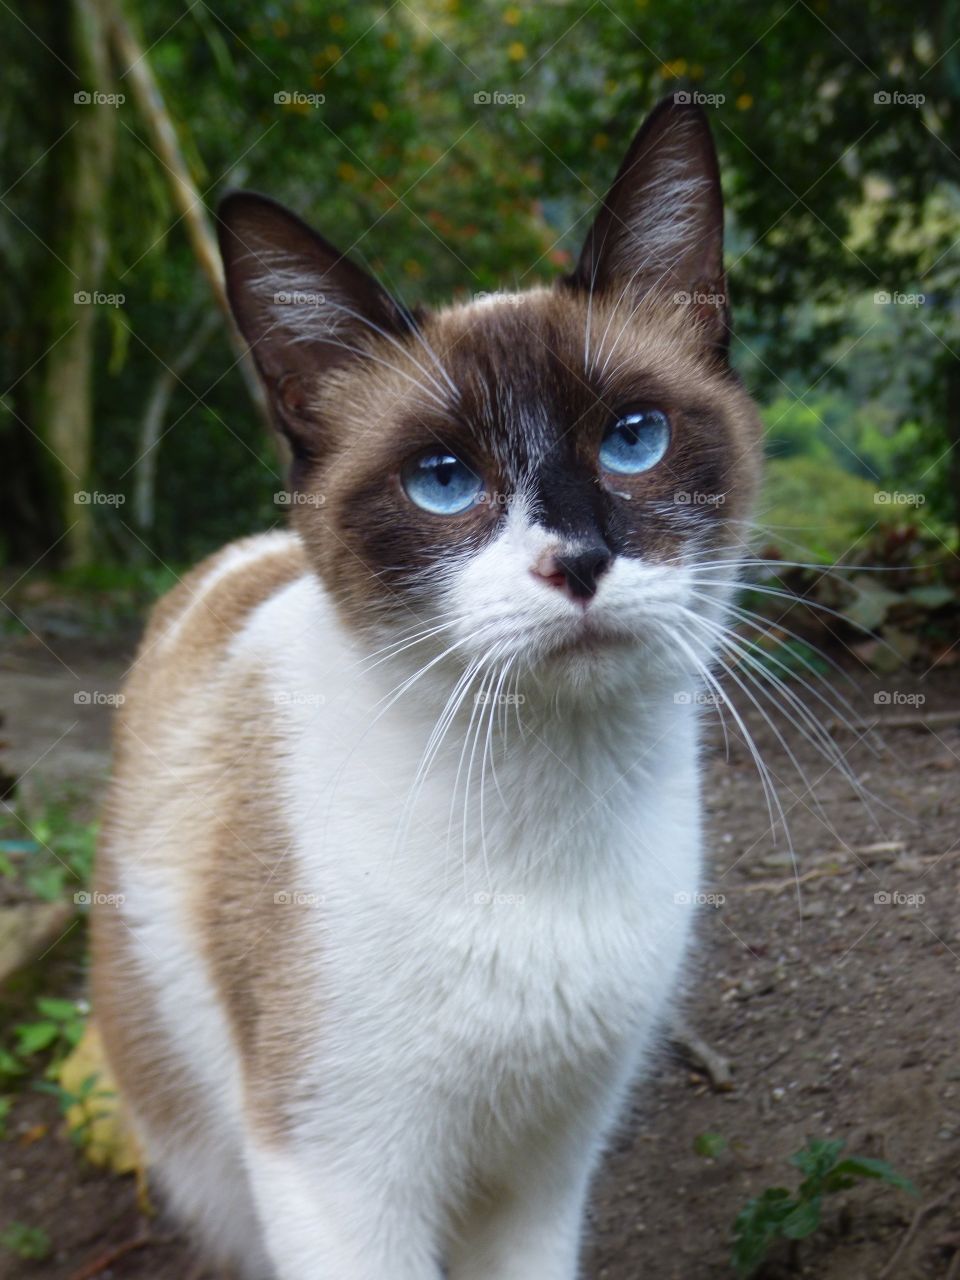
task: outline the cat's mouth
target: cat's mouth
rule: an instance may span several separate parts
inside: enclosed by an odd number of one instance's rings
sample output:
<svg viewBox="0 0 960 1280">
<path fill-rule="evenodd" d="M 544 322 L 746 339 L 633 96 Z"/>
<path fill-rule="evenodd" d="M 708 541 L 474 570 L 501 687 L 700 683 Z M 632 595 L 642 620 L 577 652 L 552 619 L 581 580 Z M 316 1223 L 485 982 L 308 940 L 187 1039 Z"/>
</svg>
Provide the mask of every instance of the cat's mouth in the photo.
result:
<svg viewBox="0 0 960 1280">
<path fill-rule="evenodd" d="M 585 620 L 575 631 L 559 637 L 548 645 L 544 654 L 544 660 L 552 660 L 574 657 L 586 658 L 600 657 L 618 649 L 622 650 L 635 646 L 638 642 L 638 638 L 630 632 L 589 624 Z"/>
</svg>

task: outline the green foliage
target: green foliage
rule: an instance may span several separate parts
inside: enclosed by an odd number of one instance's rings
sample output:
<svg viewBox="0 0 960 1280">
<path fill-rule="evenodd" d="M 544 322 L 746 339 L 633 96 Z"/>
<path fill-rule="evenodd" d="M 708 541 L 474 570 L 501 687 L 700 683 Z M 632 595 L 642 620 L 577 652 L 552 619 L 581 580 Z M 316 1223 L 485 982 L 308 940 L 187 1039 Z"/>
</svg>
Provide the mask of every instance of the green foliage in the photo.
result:
<svg viewBox="0 0 960 1280">
<path fill-rule="evenodd" d="M 757 513 L 757 520 L 767 541 L 783 549 L 783 554 L 789 558 L 831 564 L 848 552 L 865 530 L 876 524 L 885 509 L 876 503 L 877 486 L 865 479 L 841 469 L 836 463 L 809 456 L 789 457 L 769 460 Z"/>
<path fill-rule="evenodd" d="M 729 226 L 730 291 L 736 322 L 735 363 L 767 403 L 768 450 L 781 471 L 808 464 L 783 513 L 792 524 L 815 462 L 831 466 L 821 496 L 842 508 L 816 546 L 826 558 L 863 515 L 852 479 L 923 490 L 938 520 L 951 520 L 957 485 L 948 468 L 949 378 L 959 337 L 956 298 L 960 212 L 949 129 L 960 108 L 960 55 L 941 4 L 866 0 L 862 6 L 745 6 L 722 0 L 706 25 L 694 0 L 571 6 L 428 0 L 396 6 L 311 0 L 265 8 L 259 0 L 233 0 L 228 24 L 205 5 L 127 4 L 175 125 L 193 177 L 211 208 L 229 186 L 257 187 L 292 205 L 411 304 L 551 279 L 568 267 L 633 129 L 651 103 L 674 90 L 721 95 L 708 109 L 721 153 Z M 10 29 L 5 119 L 18 121 L 0 163 L 9 212 L 0 209 L 0 233 L 11 248 L 0 372 L 11 391 L 0 405 L 0 441 L 16 432 L 27 471 L 10 475 L 0 547 L 17 548 L 34 524 L 37 555 L 53 542 L 49 502 L 29 509 L 17 495 L 51 488 L 50 460 L 22 424 L 34 425 L 47 348 L 60 336 L 52 257 L 73 129 L 86 108 L 74 105 L 61 21 L 53 7 Z M 99 315 L 92 486 L 130 496 L 145 397 L 187 342 L 212 303 L 141 118 L 130 94 L 119 112 L 115 179 L 102 216 L 110 256 L 103 287 L 124 293 L 124 305 Z M 155 568 L 191 561 L 228 537 L 278 521 L 270 495 L 281 485 L 283 465 L 253 412 L 230 345 L 221 331 L 177 384 L 158 451 L 156 528 L 134 532 L 130 505 L 96 509 L 103 560 Z M 920 88 L 924 106 L 877 104 L 876 91 L 914 93 Z M 924 293 L 922 305 L 877 304 L 876 291 Z M 524 97 L 519 106 L 477 104 L 474 95 L 492 90 Z M 278 92 L 314 95 L 316 102 L 274 100 Z M 35 163 L 52 148 L 57 164 Z"/>
<path fill-rule="evenodd" d="M 68 1129 L 71 1140 L 77 1147 L 84 1148 L 89 1144 L 91 1131 L 95 1122 L 109 1112 L 93 1110 L 90 1104 L 99 1099 L 107 1100 L 115 1096 L 114 1091 L 98 1089 L 99 1073 L 94 1072 L 84 1078 L 76 1089 L 66 1089 L 60 1081 L 50 1080 L 35 1082 L 33 1086 L 35 1091 L 47 1093 L 56 1098 L 61 1114 L 65 1116 L 75 1109 L 73 1122 Z"/>
<path fill-rule="evenodd" d="M 52 1251 L 52 1245 L 48 1234 L 43 1229 L 29 1226 L 16 1221 L 9 1224 L 0 1234 L 0 1245 L 23 1260 L 42 1261 L 49 1257 Z"/>
<path fill-rule="evenodd" d="M 23 1061 L 42 1053 L 50 1055 L 48 1071 L 55 1070 L 57 1064 L 81 1039 L 85 1027 L 88 1010 L 87 1005 L 65 999 L 42 997 L 36 1000 L 37 1018 L 16 1024 L 13 1029 L 14 1037 L 13 1055 Z"/>
<path fill-rule="evenodd" d="M 865 1157 L 840 1158 L 845 1142 L 839 1140 L 810 1140 L 806 1147 L 788 1158 L 804 1177 L 795 1193 L 781 1187 L 767 1188 L 758 1196 L 751 1199 L 737 1217 L 734 1224 L 733 1266 L 741 1276 L 750 1276 L 759 1268 L 773 1242 L 778 1239 L 797 1240 L 810 1236 L 820 1226 L 824 1198 L 869 1179 L 876 1179 L 915 1195 L 914 1185 L 884 1161 Z"/>
<path fill-rule="evenodd" d="M 725 1151 L 728 1145 L 727 1139 L 718 1133 L 705 1132 L 696 1136 L 694 1143 L 694 1152 L 706 1158 L 716 1158 Z"/>
<path fill-rule="evenodd" d="M 96 843 L 96 823 L 77 822 L 69 802 L 62 800 L 47 805 L 36 815 L 17 810 L 8 811 L 8 828 L 12 837 L 0 839 L 0 875 L 11 879 L 30 895 L 45 901 L 57 901 L 66 893 L 75 894 L 89 885 Z"/>
</svg>

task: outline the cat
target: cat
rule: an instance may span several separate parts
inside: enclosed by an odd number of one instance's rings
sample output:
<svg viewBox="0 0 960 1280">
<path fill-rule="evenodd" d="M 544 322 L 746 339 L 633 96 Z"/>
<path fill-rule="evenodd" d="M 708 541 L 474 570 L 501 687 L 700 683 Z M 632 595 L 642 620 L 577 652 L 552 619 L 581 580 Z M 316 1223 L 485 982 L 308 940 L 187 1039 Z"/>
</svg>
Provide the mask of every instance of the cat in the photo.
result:
<svg viewBox="0 0 960 1280">
<path fill-rule="evenodd" d="M 228 295 L 290 449 L 289 529 L 241 539 L 206 560 L 156 606 L 125 692 L 98 856 L 96 890 L 121 902 L 94 908 L 94 1000 L 107 1054 L 159 1187 L 210 1255 L 251 1280 L 569 1280 L 578 1274 L 589 1181 L 627 1095 L 669 1018 L 691 938 L 701 859 L 697 688 L 709 675 L 714 627 L 725 617 L 760 469 L 760 419 L 729 360 L 721 191 L 716 156 L 704 111 L 678 98 L 660 103 L 635 136 L 570 275 L 550 285 L 412 312 L 289 211 L 257 193 L 230 193 L 218 211 Z"/>
</svg>

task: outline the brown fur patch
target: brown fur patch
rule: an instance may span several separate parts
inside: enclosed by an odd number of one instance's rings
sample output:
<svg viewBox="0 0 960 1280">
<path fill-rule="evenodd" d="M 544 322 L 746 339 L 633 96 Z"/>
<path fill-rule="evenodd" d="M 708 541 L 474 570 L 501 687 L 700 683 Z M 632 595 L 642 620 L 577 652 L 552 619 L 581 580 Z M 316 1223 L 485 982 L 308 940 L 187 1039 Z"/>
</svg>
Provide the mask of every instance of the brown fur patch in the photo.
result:
<svg viewBox="0 0 960 1280">
<path fill-rule="evenodd" d="M 212 580 L 234 554 L 252 549 L 252 539 L 231 545 L 199 566 L 155 608 L 125 689 L 125 698 L 116 727 L 114 773 L 103 816 L 95 881 L 97 894 L 119 894 L 129 849 L 136 848 L 136 861 L 173 863 L 184 895 L 184 916 L 199 939 L 209 921 L 217 921 L 209 958 L 211 970 L 239 1040 L 249 1040 L 248 994 L 238 979 L 252 971 L 234 967 L 255 941 L 247 919 L 226 911 L 230 884 L 247 884 L 258 872 L 268 829 L 276 842 L 281 825 L 276 814 L 268 811 L 273 789 L 261 756 L 251 749 L 251 726 L 257 720 L 252 687 L 214 694 L 226 647 L 256 607 L 307 570 L 302 547 L 288 537 Z M 203 1124 L 203 1108 L 165 1042 L 155 994 L 122 907 L 95 904 L 92 914 L 94 1002 L 110 1064 L 134 1112 L 150 1132 Z M 158 814 L 169 815 L 158 838 L 144 850 L 141 833 L 156 830 Z M 184 723 L 191 728 L 185 741 L 178 734 Z"/>
</svg>

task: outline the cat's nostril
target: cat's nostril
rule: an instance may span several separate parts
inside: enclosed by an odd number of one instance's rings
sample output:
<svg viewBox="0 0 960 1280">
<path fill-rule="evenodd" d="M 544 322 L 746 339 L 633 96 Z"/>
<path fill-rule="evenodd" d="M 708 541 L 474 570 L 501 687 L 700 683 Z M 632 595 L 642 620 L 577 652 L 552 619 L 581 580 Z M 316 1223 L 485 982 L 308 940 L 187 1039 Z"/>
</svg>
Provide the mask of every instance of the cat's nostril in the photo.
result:
<svg viewBox="0 0 960 1280">
<path fill-rule="evenodd" d="M 542 558 L 534 570 L 535 575 L 546 583 L 564 591 L 572 598 L 584 602 L 589 601 L 596 593 L 600 577 L 608 570 L 613 558 L 606 546 L 597 546 L 562 555 L 550 554 Z"/>
</svg>

